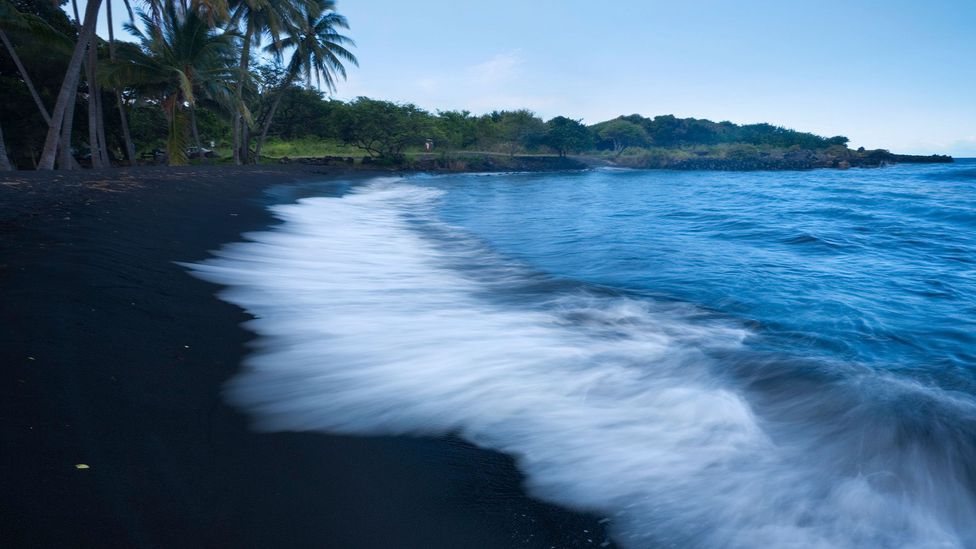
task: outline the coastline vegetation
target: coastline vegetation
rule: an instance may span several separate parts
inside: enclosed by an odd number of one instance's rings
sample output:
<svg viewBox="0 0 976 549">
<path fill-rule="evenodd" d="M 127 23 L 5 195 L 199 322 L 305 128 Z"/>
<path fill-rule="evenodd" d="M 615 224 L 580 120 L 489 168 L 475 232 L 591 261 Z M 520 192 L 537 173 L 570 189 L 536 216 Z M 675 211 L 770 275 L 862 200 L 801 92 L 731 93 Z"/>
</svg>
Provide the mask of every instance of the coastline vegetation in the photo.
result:
<svg viewBox="0 0 976 549">
<path fill-rule="evenodd" d="M 329 98 L 350 65 L 357 65 L 353 40 L 343 34 L 350 27 L 333 0 L 151 0 L 134 9 L 128 5 L 126 28 L 135 41 L 104 40 L 93 33 L 102 0 L 90 0 L 83 19 L 72 0 L 73 21 L 62 7 L 47 0 L 0 0 L 0 34 L 4 47 L 0 60 L 0 169 L 71 169 L 152 163 L 225 162 L 239 164 L 317 159 L 434 169 L 469 169 L 473 166 L 516 167 L 515 156 L 581 160 L 586 164 L 644 168 L 699 169 L 800 169 L 827 167 L 877 166 L 895 162 L 945 162 L 951 158 L 895 155 L 883 150 L 850 150 L 845 136 L 825 137 L 762 123 L 744 125 L 668 115 L 650 118 L 633 114 L 590 125 L 564 115 L 545 120 L 524 108 L 476 115 L 466 111 L 427 111 L 415 105 L 362 97 L 345 103 Z M 111 2 L 104 2 L 105 15 L 112 21 Z"/>
</svg>

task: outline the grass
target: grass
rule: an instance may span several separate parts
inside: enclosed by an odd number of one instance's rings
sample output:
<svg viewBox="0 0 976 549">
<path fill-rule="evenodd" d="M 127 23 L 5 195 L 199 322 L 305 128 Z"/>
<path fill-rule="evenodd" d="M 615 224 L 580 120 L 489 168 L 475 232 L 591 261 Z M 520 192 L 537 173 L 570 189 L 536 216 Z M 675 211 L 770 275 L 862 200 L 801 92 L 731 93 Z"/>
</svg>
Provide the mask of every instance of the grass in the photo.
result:
<svg viewBox="0 0 976 549">
<path fill-rule="evenodd" d="M 275 139 L 268 139 L 262 149 L 262 156 L 266 155 L 270 157 L 280 158 L 281 157 L 298 158 L 332 156 L 349 156 L 358 157 L 363 155 L 363 151 L 336 140 L 329 140 L 313 137 L 307 137 L 286 141 Z"/>
<path fill-rule="evenodd" d="M 261 152 L 264 160 L 284 157 L 295 158 L 318 158 L 326 156 L 359 157 L 364 155 L 363 151 L 355 147 L 343 144 L 341 141 L 324 139 L 313 137 L 306 137 L 287 141 L 283 141 L 276 138 L 269 138 L 264 144 Z M 232 158 L 232 149 L 226 145 L 215 147 L 215 153 L 221 158 Z"/>
</svg>

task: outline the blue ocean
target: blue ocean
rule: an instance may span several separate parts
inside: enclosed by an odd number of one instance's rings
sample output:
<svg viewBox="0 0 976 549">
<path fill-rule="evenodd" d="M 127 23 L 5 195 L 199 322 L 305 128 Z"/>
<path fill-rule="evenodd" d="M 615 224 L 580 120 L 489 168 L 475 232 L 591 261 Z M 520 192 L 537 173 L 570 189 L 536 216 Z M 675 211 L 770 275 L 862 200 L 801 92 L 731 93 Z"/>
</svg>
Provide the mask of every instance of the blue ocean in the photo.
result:
<svg viewBox="0 0 976 549">
<path fill-rule="evenodd" d="M 189 267 L 200 276 L 227 286 L 220 296 L 254 315 L 247 327 L 260 336 L 242 374 L 229 383 L 226 396 L 265 430 L 306 430 L 355 435 L 455 436 L 514 457 L 533 496 L 605 518 L 615 543 L 625 547 L 976 547 L 976 161 L 960 160 L 952 164 L 901 165 L 872 169 L 724 173 L 599 169 L 581 172 L 388 177 L 321 185 L 270 207 L 279 224 L 221 248 L 212 259 Z"/>
</svg>

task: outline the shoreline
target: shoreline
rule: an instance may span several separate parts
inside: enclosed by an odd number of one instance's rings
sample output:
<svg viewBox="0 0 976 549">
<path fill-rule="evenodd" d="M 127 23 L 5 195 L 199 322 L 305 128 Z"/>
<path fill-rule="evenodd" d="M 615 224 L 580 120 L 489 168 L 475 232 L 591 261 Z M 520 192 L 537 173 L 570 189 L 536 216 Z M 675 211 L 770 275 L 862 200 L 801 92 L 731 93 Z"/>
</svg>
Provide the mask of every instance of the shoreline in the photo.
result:
<svg viewBox="0 0 976 549">
<path fill-rule="evenodd" d="M 220 287 L 195 279 L 173 261 L 199 261 L 221 245 L 274 223 L 266 208 L 272 199 L 266 193 L 276 184 L 361 178 L 380 173 L 309 166 L 211 166 L 60 172 L 15 172 L 0 176 L 0 283 L 4 297 L 0 318 L 7 328 L 0 337 L 4 370 L 0 424 L 4 450 L 0 458 L 7 482 L 0 500 L 0 543 L 11 546 L 74 547 L 334 546 L 339 547 L 572 547 L 599 546 L 608 538 L 599 517 L 571 511 L 527 497 L 512 457 L 476 448 L 455 438 L 347 437 L 316 433 L 254 433 L 244 415 L 224 404 L 219 387 L 236 372 L 254 336 L 240 326 L 250 316 L 215 297 Z"/>
<path fill-rule="evenodd" d="M 953 157 L 945 155 L 903 155 L 881 151 L 855 152 L 848 156 L 836 156 L 817 151 L 802 150 L 784 153 L 779 156 L 764 154 L 742 157 L 727 157 L 703 156 L 676 149 L 655 155 L 613 157 L 588 155 L 513 155 L 480 152 L 428 153 L 406 159 L 400 164 L 386 163 L 366 157 L 363 164 L 354 164 L 354 158 L 334 156 L 278 159 L 279 165 L 330 166 L 351 170 L 378 170 L 408 172 L 435 173 L 529 172 L 583 170 L 598 168 L 616 168 L 648 170 L 747 172 L 764 171 L 807 171 L 821 169 L 882 168 L 902 164 L 947 164 L 956 161 Z"/>
</svg>

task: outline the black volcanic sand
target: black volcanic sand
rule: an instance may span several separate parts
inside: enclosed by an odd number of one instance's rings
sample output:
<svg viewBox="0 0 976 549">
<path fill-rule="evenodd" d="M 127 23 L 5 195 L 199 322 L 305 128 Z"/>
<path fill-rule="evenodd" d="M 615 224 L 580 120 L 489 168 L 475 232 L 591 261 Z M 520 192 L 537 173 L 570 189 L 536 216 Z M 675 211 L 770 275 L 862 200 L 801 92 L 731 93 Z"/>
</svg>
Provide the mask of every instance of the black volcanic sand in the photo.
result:
<svg viewBox="0 0 976 549">
<path fill-rule="evenodd" d="M 247 417 L 223 404 L 221 384 L 236 372 L 251 335 L 239 327 L 248 315 L 213 296 L 219 288 L 191 277 L 173 261 L 195 261 L 244 232 L 269 226 L 266 189 L 273 184 L 337 177 L 307 166 L 244 168 L 231 167 L 32 173 L 0 175 L 0 547 L 333 547 L 337 548 L 540 547 L 598 547 L 608 539 L 598 517 L 571 512 L 527 497 L 512 459 L 451 439 L 340 437 L 317 433 L 258 434 L 249 430 Z"/>
</svg>

